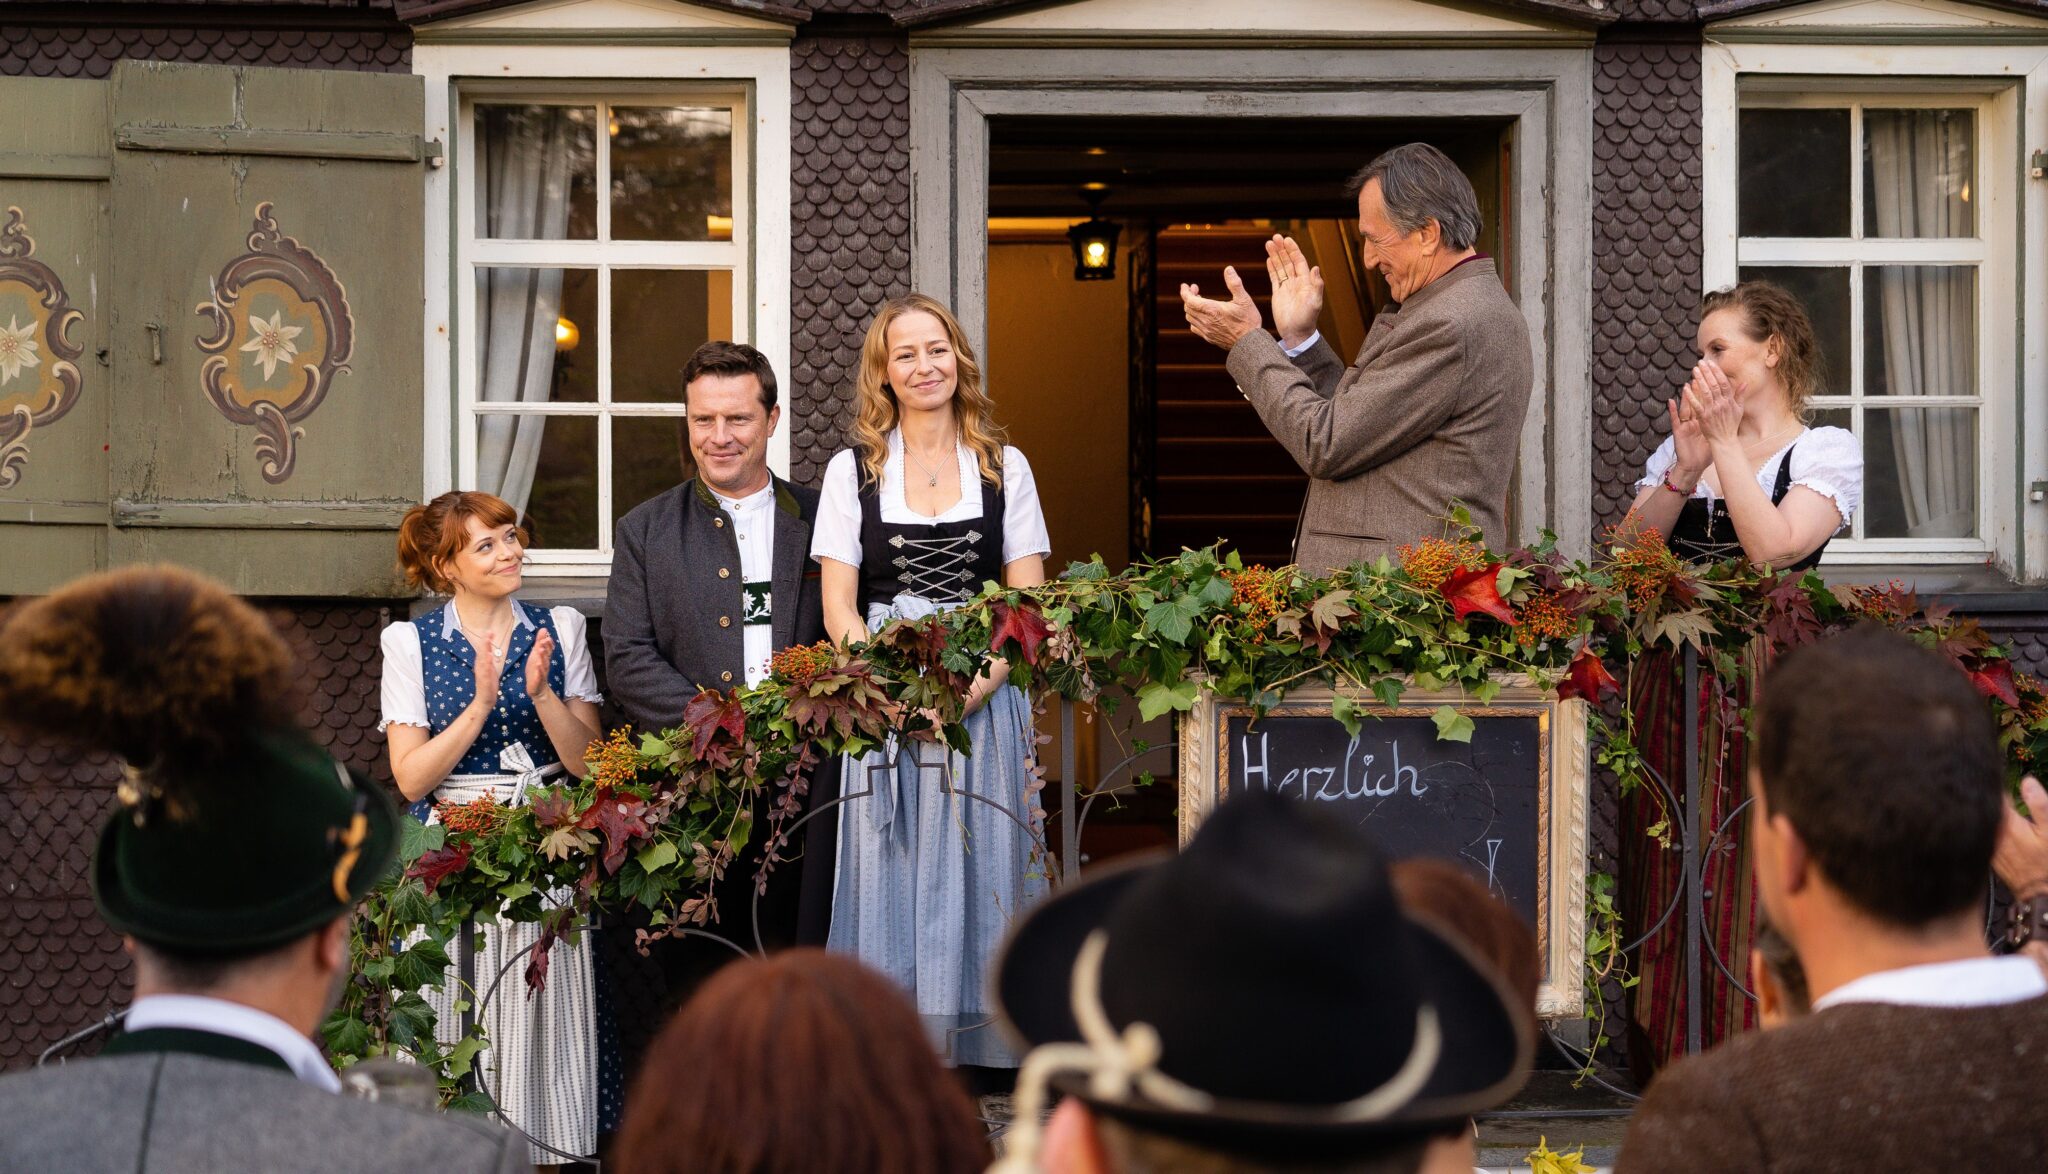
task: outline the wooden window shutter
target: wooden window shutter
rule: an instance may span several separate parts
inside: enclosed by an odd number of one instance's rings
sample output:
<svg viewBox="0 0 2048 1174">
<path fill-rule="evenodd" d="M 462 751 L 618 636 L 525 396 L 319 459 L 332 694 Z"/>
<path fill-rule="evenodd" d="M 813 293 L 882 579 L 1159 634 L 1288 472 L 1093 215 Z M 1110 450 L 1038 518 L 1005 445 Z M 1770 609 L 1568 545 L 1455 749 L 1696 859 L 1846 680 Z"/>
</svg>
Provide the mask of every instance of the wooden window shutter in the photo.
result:
<svg viewBox="0 0 2048 1174">
<path fill-rule="evenodd" d="M 108 514 L 107 432 L 110 389 L 104 299 L 109 290 L 106 201 L 112 149 L 108 117 L 108 85 L 105 81 L 0 77 L 0 109 L 10 113 L 0 128 L 0 553 L 0 596 L 41 592 L 105 564 Z"/>
<path fill-rule="evenodd" d="M 423 177 L 422 84 L 417 76 L 122 62 L 111 77 L 112 376 L 110 561 L 174 561 L 212 573 L 246 594 L 304 596 L 390 596 L 404 593 L 394 568 L 394 531 L 422 486 Z"/>
</svg>

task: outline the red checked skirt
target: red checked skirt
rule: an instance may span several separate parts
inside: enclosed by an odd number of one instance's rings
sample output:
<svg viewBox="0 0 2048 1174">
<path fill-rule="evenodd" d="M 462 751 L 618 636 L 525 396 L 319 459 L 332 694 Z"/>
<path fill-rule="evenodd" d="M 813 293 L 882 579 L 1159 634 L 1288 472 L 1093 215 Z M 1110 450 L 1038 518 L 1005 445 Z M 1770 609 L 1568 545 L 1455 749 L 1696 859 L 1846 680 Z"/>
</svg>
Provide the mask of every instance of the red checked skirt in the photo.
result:
<svg viewBox="0 0 2048 1174">
<path fill-rule="evenodd" d="M 1703 657 L 1698 690 L 1692 701 L 1699 714 L 1700 809 L 1690 824 L 1701 847 L 1703 903 L 1701 1044 L 1706 1049 L 1755 1025 L 1755 1003 L 1747 994 L 1749 950 L 1758 907 L 1748 853 L 1748 811 L 1731 819 L 1747 795 L 1747 735 L 1742 723 L 1750 692 L 1741 680 L 1724 687 Z M 1687 1008 L 1682 848 L 1678 838 L 1679 813 L 1656 788 L 1645 783 L 1622 796 L 1620 896 L 1627 938 L 1637 938 L 1671 908 L 1670 917 L 1630 956 L 1631 970 L 1640 980 L 1630 993 L 1629 1061 L 1640 1087 L 1666 1063 L 1685 1053 Z M 1681 657 L 1671 652 L 1652 652 L 1635 662 L 1629 684 L 1637 745 L 1647 766 L 1661 776 L 1680 803 L 1685 793 L 1684 694 Z"/>
</svg>

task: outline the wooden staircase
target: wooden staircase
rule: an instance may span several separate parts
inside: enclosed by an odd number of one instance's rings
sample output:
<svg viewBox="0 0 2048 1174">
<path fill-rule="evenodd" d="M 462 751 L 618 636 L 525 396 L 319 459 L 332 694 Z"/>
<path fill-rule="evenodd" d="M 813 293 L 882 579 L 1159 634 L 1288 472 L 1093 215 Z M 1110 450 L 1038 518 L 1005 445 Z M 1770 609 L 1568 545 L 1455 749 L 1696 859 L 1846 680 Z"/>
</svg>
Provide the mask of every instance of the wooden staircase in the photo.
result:
<svg viewBox="0 0 2048 1174">
<path fill-rule="evenodd" d="M 1271 229 L 1172 226 L 1156 233 L 1153 288 L 1153 396 L 1150 423 L 1134 419 L 1133 428 L 1147 428 L 1153 445 L 1149 491 L 1149 554 L 1164 555 L 1222 540 L 1250 561 L 1277 567 L 1290 561 L 1294 527 L 1308 480 L 1283 447 L 1275 441 L 1225 369 L 1223 352 L 1189 331 L 1178 291 L 1182 282 L 1196 282 L 1206 297 L 1226 296 L 1221 269 L 1232 264 L 1271 325 L 1264 245 Z"/>
</svg>

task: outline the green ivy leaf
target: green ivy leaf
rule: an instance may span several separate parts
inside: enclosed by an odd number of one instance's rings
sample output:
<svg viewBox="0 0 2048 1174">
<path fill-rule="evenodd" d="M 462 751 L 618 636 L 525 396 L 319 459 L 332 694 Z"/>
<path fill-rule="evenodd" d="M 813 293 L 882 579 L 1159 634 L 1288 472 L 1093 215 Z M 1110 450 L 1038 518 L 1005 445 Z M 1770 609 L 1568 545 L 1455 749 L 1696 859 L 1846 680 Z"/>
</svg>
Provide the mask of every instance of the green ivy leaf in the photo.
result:
<svg viewBox="0 0 2048 1174">
<path fill-rule="evenodd" d="M 440 946 L 431 940 L 424 940 L 413 945 L 393 960 L 392 987 L 402 991 L 414 991 L 441 983 L 450 964 L 448 956 Z"/>
<path fill-rule="evenodd" d="M 1145 632 L 1157 635 L 1174 644 L 1184 642 L 1192 629 L 1193 621 L 1199 612 L 1199 605 L 1190 598 L 1178 596 L 1160 601 L 1145 611 L 1143 626 Z"/>
<path fill-rule="evenodd" d="M 446 1072 L 449 1077 L 459 1080 L 468 1075 L 472 1068 L 475 1058 L 484 1046 L 484 1040 L 478 1036 L 471 1036 L 462 1040 L 449 1050 L 446 1057 Z"/>
<path fill-rule="evenodd" d="M 1439 740 L 1469 743 L 1475 731 L 1475 724 L 1469 716 L 1461 713 L 1449 705 L 1441 705 L 1431 714 Z"/>
<path fill-rule="evenodd" d="M 1152 682 L 1141 686 L 1137 692 L 1141 718 L 1150 721 L 1170 711 L 1187 711 L 1192 708 L 1199 690 L 1194 681 L 1183 681 L 1174 685 Z"/>
<path fill-rule="evenodd" d="M 421 1041 L 433 1041 L 436 1016 L 432 1007 L 416 991 L 399 995 L 392 1003 L 389 1022 L 391 1040 L 400 1047 L 411 1049 Z"/>
<path fill-rule="evenodd" d="M 437 850 L 444 846 L 446 828 L 436 823 L 431 826 L 409 818 L 402 821 L 401 834 L 400 862 L 408 866 L 416 862 L 427 852 Z"/>
<path fill-rule="evenodd" d="M 328 1016 L 322 1027 L 322 1035 L 330 1054 L 360 1056 L 371 1046 L 371 1034 L 368 1026 L 356 1017 L 338 1010 Z"/>
<path fill-rule="evenodd" d="M 1473 693 L 1477 700 L 1483 704 L 1491 703 L 1500 693 L 1502 685 L 1496 680 L 1490 678 L 1479 682 L 1474 686 Z"/>
<path fill-rule="evenodd" d="M 1351 698 L 1342 694 L 1335 694 L 1332 699 L 1331 709 L 1333 718 L 1343 725 L 1348 735 L 1355 738 L 1359 735 L 1362 724 L 1355 704 Z"/>
<path fill-rule="evenodd" d="M 638 852 L 634 858 L 648 874 L 656 873 L 674 863 L 678 858 L 678 851 L 674 841 L 666 839 L 659 839 Z"/>
</svg>

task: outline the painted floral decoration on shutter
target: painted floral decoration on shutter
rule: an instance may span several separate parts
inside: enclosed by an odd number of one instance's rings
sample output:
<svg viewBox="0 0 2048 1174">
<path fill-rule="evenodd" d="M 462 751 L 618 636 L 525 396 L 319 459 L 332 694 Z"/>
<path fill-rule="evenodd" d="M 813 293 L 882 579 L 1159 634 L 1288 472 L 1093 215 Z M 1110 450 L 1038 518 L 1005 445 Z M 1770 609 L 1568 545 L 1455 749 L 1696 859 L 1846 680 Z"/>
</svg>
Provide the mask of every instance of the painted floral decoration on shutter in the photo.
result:
<svg viewBox="0 0 2048 1174">
<path fill-rule="evenodd" d="M 69 306 L 67 291 L 53 270 L 33 258 L 35 243 L 27 233 L 22 209 L 9 205 L 5 223 L 0 225 L 0 488 L 11 488 L 21 481 L 29 450 L 25 441 L 32 428 L 49 426 L 67 413 L 78 399 L 83 378 L 76 362 L 84 347 L 70 341 L 71 329 L 83 320 L 82 312 Z"/>
<path fill-rule="evenodd" d="M 201 383 L 209 401 L 232 423 L 257 427 L 256 450 L 266 482 L 281 483 L 291 476 L 304 429 L 298 426 L 317 409 L 338 373 L 349 370 L 354 324 L 343 285 L 319 255 L 281 232 L 269 201 L 258 204 L 246 252 L 228 263 L 212 284 L 212 300 L 200 304 L 195 312 L 211 319 L 212 333 L 195 341 L 208 357 L 201 366 Z"/>
</svg>

